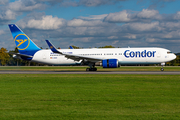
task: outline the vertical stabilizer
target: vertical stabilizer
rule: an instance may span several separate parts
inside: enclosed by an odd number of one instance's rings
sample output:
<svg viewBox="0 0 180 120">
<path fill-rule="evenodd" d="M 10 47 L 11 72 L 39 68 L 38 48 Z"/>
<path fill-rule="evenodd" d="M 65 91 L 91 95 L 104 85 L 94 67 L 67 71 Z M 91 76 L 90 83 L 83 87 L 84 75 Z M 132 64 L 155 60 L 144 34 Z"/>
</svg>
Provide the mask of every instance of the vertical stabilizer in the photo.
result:
<svg viewBox="0 0 180 120">
<path fill-rule="evenodd" d="M 15 43 L 17 48 L 18 48 L 20 54 L 29 55 L 33 56 L 36 52 L 40 50 L 40 48 L 26 35 L 17 25 L 13 24 L 9 24 L 9 27 L 13 37 Z"/>
</svg>

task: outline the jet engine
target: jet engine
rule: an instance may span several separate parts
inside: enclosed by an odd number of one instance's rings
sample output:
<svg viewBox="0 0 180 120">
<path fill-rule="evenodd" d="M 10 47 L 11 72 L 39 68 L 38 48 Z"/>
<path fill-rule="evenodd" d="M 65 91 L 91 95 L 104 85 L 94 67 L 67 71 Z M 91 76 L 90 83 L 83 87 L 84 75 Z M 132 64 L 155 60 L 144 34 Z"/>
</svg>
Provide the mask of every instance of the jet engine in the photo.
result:
<svg viewBox="0 0 180 120">
<path fill-rule="evenodd" d="M 104 59 L 106 60 L 102 60 L 102 64 L 103 68 L 116 68 L 121 66 L 118 64 L 118 60 L 116 59 Z"/>
</svg>

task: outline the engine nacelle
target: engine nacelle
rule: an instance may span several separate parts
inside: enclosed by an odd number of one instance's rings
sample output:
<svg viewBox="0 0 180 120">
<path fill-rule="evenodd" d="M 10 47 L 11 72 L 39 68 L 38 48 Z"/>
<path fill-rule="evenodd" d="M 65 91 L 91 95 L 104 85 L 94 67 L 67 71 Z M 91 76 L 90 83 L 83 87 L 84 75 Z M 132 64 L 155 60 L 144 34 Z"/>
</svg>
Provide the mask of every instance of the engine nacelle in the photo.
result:
<svg viewBox="0 0 180 120">
<path fill-rule="evenodd" d="M 102 64 L 103 68 L 115 68 L 120 67 L 118 64 L 118 60 L 116 59 L 104 59 L 106 60 L 102 60 Z"/>
</svg>

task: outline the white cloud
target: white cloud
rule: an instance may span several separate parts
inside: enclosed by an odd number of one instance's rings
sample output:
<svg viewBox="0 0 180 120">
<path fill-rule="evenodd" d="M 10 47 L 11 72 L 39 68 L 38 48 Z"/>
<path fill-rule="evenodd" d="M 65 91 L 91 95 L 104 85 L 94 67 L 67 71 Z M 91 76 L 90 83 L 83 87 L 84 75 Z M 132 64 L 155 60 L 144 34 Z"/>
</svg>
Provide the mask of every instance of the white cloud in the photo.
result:
<svg viewBox="0 0 180 120">
<path fill-rule="evenodd" d="M 104 14 L 100 15 L 91 15 L 88 17 L 84 17 L 82 16 L 78 17 L 79 19 L 88 20 L 102 20 L 106 17 L 107 17 L 108 14 Z"/>
<path fill-rule="evenodd" d="M 137 14 L 137 17 L 142 18 L 151 19 L 157 16 L 158 14 L 159 16 L 159 12 L 156 10 L 143 9 L 142 11 Z"/>
<path fill-rule="evenodd" d="M 180 20 L 180 11 L 178 11 L 174 16 L 175 21 L 176 20 Z"/>
<path fill-rule="evenodd" d="M 131 20 L 129 15 L 126 10 L 123 11 L 115 13 L 112 13 L 108 14 L 108 15 L 105 19 L 105 21 L 112 22 L 130 22 Z"/>
<path fill-rule="evenodd" d="M 163 38 L 172 39 L 177 39 L 178 38 L 179 40 L 180 36 L 180 30 L 176 30 L 178 31 L 174 31 L 168 32 L 165 36 L 164 34 Z"/>
<path fill-rule="evenodd" d="M 14 20 L 16 18 L 17 14 L 14 12 L 10 10 L 6 10 L 8 11 L 2 11 L 2 13 L 0 15 L 0 20 L 5 20 L 9 21 L 10 20 Z"/>
<path fill-rule="evenodd" d="M 159 26 L 159 22 L 154 22 L 150 23 L 129 23 L 124 26 L 126 26 L 132 30 L 137 31 L 160 31 L 161 29 Z"/>
<path fill-rule="evenodd" d="M 107 23 L 103 23 L 103 22 L 99 20 L 93 21 L 87 21 L 80 19 L 74 19 L 72 20 L 71 20 L 67 22 L 67 26 L 75 27 L 79 27 L 77 26 L 82 27 L 89 27 L 87 26 L 91 27 L 96 26 L 101 26 L 106 24 Z"/>
<path fill-rule="evenodd" d="M 136 35 L 134 34 L 129 34 L 122 37 L 124 37 L 130 39 L 136 39 Z"/>
<path fill-rule="evenodd" d="M 115 41 L 114 42 L 113 40 L 112 45 L 116 45 L 119 41 L 117 40 Z"/>
<path fill-rule="evenodd" d="M 125 0 L 81 0 L 77 1 L 73 0 L 67 0 L 69 1 L 65 0 L 62 2 L 62 0 L 61 0 L 62 4 L 61 2 L 61 6 L 66 6 L 64 7 L 73 6 L 85 6 L 89 7 L 98 6 L 110 4 L 114 4 L 119 2 L 122 1 L 127 1 Z"/>
<path fill-rule="evenodd" d="M 167 30 L 169 31 L 176 30 L 180 29 L 180 22 L 162 22 L 161 25 L 163 27 Z"/>
<path fill-rule="evenodd" d="M 157 40 L 154 38 L 147 38 L 146 41 L 149 42 L 155 42 Z"/>
<path fill-rule="evenodd" d="M 58 29 L 59 28 L 64 25 L 64 19 L 59 18 L 57 17 L 53 17 L 50 15 L 48 16 L 42 16 L 42 19 L 38 20 L 34 19 L 30 19 L 29 22 L 28 20 L 26 26 L 23 27 L 32 28 L 46 30 Z"/>
<path fill-rule="evenodd" d="M 23 0 L 19 0 L 14 2 L 9 3 L 8 8 L 15 11 L 21 11 L 19 12 L 27 11 L 31 11 L 37 9 L 43 9 L 47 6 L 46 5 L 42 3 L 38 3 L 34 0 L 28 0 L 30 1 Z"/>
<path fill-rule="evenodd" d="M 109 37 L 107 38 L 109 39 L 118 39 L 118 36 L 111 36 Z"/>
<path fill-rule="evenodd" d="M 107 15 L 109 16 L 105 17 L 104 21 L 109 22 L 120 23 L 135 22 L 150 22 L 154 20 L 158 21 L 163 19 L 162 14 L 161 16 L 157 10 L 155 10 L 143 9 L 143 10 L 139 12 L 136 11 L 132 12 L 134 11 L 129 12 L 131 11 L 128 12 L 127 10 L 119 11 L 121 12 L 111 13 Z"/>
</svg>

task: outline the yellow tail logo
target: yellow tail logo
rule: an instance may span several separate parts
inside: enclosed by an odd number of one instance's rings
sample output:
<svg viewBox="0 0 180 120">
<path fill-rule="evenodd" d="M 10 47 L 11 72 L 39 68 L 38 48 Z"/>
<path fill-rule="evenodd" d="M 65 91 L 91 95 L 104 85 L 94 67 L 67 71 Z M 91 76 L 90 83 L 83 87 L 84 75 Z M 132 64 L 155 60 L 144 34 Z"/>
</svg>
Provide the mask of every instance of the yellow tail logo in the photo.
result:
<svg viewBox="0 0 180 120">
<path fill-rule="evenodd" d="M 17 46 L 18 47 L 23 44 L 23 43 L 27 41 L 27 39 L 23 40 L 23 39 L 19 40 L 15 40 L 19 43 Z"/>
<path fill-rule="evenodd" d="M 15 38 L 14 40 L 18 49 L 21 50 L 23 50 L 27 49 L 30 43 L 30 41 L 28 37 L 24 34 L 18 34 Z"/>
</svg>

